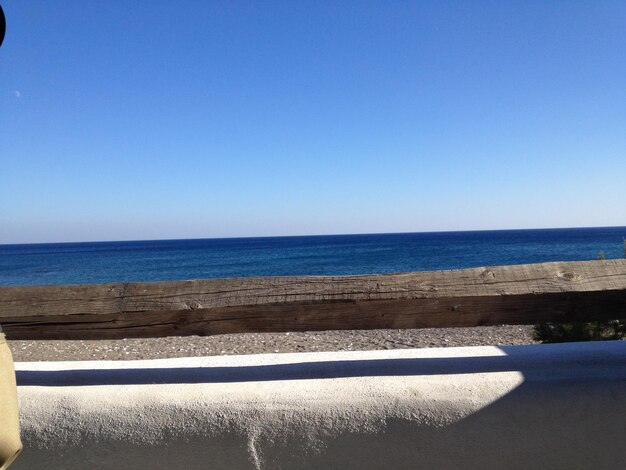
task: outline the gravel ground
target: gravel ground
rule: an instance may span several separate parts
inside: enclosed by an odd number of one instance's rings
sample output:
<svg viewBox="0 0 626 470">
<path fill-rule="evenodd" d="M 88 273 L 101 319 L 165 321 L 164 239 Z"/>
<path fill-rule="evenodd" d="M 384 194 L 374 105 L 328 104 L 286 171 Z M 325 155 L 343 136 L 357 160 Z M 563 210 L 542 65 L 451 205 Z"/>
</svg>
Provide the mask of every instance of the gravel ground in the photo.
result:
<svg viewBox="0 0 626 470">
<path fill-rule="evenodd" d="M 8 341 L 15 361 L 121 360 L 246 354 L 359 350 L 496 345 L 517 345 L 534 343 L 532 336 L 532 326 L 507 326 L 489 327 L 367 331 L 361 330 L 285 333 L 236 334 L 202 337 L 195 336 L 139 339 L 67 341 Z"/>
</svg>

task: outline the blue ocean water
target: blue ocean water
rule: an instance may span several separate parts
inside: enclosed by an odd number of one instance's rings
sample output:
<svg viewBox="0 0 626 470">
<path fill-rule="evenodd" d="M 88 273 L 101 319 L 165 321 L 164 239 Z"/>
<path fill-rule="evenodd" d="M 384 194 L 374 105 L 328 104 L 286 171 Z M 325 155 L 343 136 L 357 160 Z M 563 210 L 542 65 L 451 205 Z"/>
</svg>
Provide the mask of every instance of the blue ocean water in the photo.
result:
<svg viewBox="0 0 626 470">
<path fill-rule="evenodd" d="M 0 245 L 0 285 L 76 284 L 110 282 L 157 281 L 208 278 L 281 275 L 344 275 L 416 271 L 541 262 L 596 259 L 600 250 L 604 251 L 607 259 L 624 257 L 623 239 L 626 235 L 626 227 L 594 228 L 381 234 L 248 238 L 75 243 L 14 245 Z"/>
</svg>

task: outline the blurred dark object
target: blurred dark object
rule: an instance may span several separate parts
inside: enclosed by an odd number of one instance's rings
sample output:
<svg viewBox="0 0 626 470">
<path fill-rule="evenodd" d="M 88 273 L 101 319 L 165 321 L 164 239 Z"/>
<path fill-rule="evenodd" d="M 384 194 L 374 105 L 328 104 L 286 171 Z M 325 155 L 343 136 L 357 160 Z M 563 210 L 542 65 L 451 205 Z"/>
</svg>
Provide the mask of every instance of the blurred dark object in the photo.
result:
<svg viewBox="0 0 626 470">
<path fill-rule="evenodd" d="M 558 323 L 542 323 L 534 326 L 533 339 L 546 343 L 590 341 L 619 340 L 626 338 L 626 319 L 616 320 L 588 322 Z"/>
<path fill-rule="evenodd" d="M 5 36 L 6 28 L 6 21 L 4 13 L 2 8 L 0 5 L 0 47 L 2 44 Z"/>
</svg>

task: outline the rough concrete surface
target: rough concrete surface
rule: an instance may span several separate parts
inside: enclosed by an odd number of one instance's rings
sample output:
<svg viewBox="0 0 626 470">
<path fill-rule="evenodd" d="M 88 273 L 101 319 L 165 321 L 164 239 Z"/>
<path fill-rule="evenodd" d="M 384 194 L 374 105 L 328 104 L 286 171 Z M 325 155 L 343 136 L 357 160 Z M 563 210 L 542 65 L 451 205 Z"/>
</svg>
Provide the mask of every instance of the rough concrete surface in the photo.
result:
<svg viewBox="0 0 626 470">
<path fill-rule="evenodd" d="M 16 363 L 24 451 L 13 467 L 17 469 L 162 469 L 372 469 L 607 468 L 626 468 L 626 342 L 348 352 L 278 354 L 130 361 Z"/>
</svg>

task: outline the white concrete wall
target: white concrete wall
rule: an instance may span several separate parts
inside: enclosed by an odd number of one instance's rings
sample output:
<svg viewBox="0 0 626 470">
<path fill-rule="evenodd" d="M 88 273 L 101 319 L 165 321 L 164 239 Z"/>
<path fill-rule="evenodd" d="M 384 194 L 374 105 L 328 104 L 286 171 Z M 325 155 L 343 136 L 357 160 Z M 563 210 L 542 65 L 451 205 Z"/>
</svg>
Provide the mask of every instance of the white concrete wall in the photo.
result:
<svg viewBox="0 0 626 470">
<path fill-rule="evenodd" d="M 16 363 L 24 450 L 13 469 L 281 469 L 486 469 L 493 468 L 626 469 L 626 341 L 514 347 L 487 347 L 357 352 L 291 354 L 116 362 Z"/>
</svg>

